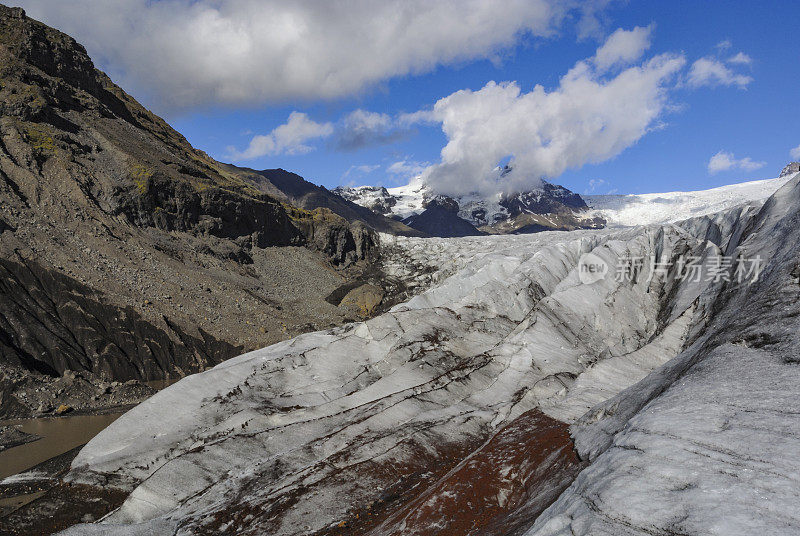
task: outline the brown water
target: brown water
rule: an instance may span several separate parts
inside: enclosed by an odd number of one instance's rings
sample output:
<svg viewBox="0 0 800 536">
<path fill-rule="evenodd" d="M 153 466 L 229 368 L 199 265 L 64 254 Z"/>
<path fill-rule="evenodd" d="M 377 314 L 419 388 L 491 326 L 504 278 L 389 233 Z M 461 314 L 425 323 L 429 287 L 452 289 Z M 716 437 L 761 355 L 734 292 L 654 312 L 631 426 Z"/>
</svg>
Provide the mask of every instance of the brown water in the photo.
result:
<svg viewBox="0 0 800 536">
<path fill-rule="evenodd" d="M 112 413 L 101 415 L 89 415 L 67 416 L 55 418 L 41 418 L 0 421 L 0 425 L 14 425 L 24 432 L 42 437 L 42 439 L 6 450 L 0 451 L 0 479 L 22 472 L 42 462 L 59 455 L 87 442 L 119 417 L 122 413 Z M 165 379 L 142 382 L 159 391 L 180 380 L 181 378 Z"/>
<path fill-rule="evenodd" d="M 6 511 L 9 512 L 13 511 L 43 496 L 47 492 L 43 491 L 33 493 L 17 495 L 15 496 L 0 498 L 0 512 Z"/>
<path fill-rule="evenodd" d="M 68 451 L 87 442 L 119 417 L 121 413 L 100 415 L 80 415 L 68 417 L 24 419 L 13 420 L 0 422 L 0 425 L 14 425 L 24 432 L 42 437 L 42 439 L 5 450 L 0 451 L 0 479 L 22 472 L 38 464 Z"/>
</svg>

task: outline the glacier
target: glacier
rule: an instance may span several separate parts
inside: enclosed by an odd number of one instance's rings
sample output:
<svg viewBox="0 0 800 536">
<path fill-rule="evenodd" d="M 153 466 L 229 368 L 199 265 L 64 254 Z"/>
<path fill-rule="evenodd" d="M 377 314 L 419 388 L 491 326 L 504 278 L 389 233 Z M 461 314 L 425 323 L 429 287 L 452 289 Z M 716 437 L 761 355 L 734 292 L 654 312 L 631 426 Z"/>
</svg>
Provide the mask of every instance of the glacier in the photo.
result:
<svg viewBox="0 0 800 536">
<path fill-rule="evenodd" d="M 746 203 L 765 200 L 792 178 L 792 174 L 783 174 L 777 178 L 744 182 L 698 191 L 635 194 L 583 195 L 584 199 L 597 215 L 605 219 L 610 226 L 633 226 L 675 222 L 694 217 L 712 214 Z"/>
<path fill-rule="evenodd" d="M 71 482 L 114 487 L 131 492 L 123 505 L 97 523 L 74 526 L 66 534 L 195 534 L 229 532 L 244 534 L 707 534 L 798 533 L 800 520 L 794 505 L 800 485 L 799 362 L 796 338 L 800 281 L 800 173 L 743 194 L 723 210 L 677 222 L 599 230 L 443 239 L 382 237 L 386 271 L 421 290 L 414 298 L 371 320 L 298 337 L 230 360 L 202 373 L 186 377 L 128 412 L 88 443 L 73 462 L 68 478 Z M 687 256 L 708 260 L 723 255 L 735 265 L 755 256 L 768 260 L 758 281 L 688 280 L 645 264 L 629 278 L 606 277 L 586 285 L 578 270 L 587 253 L 613 267 L 630 258 L 651 258 L 670 265 Z M 764 202 L 760 192 L 779 189 Z"/>
</svg>

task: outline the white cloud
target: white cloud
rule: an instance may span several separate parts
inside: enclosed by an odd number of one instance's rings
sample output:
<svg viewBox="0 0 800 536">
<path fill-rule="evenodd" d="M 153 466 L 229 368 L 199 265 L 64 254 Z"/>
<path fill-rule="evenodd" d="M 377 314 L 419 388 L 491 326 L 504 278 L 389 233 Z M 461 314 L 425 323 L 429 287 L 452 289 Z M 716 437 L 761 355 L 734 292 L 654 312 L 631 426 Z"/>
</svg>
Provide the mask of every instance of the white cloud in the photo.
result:
<svg viewBox="0 0 800 536">
<path fill-rule="evenodd" d="M 584 4 L 575 0 L 350 0 L 345 2 L 264 0 L 77 0 L 62 3 L 49 0 L 17 0 L 31 16 L 67 32 L 86 45 L 90 53 L 124 86 L 146 94 L 159 111 L 173 111 L 201 105 L 244 105 L 301 99 L 335 98 L 351 95 L 389 78 L 428 71 L 439 65 L 479 58 L 491 58 L 526 35 L 550 36 L 566 21 L 592 21 L 606 2 L 598 0 Z"/>
<path fill-rule="evenodd" d="M 266 135 L 257 135 L 252 138 L 247 148 L 240 153 L 234 148 L 229 148 L 230 157 L 235 161 L 249 160 L 268 155 L 288 154 L 292 155 L 308 153 L 314 149 L 305 143 L 309 141 L 330 136 L 333 132 L 333 125 L 329 123 L 318 123 L 310 119 L 306 113 L 295 112 L 291 113 L 286 123 L 279 126 Z"/>
<path fill-rule="evenodd" d="M 790 157 L 795 160 L 800 160 L 800 145 L 798 145 L 798 146 L 790 150 Z"/>
<path fill-rule="evenodd" d="M 740 52 L 735 55 L 731 57 L 726 60 L 730 63 L 737 64 L 743 64 L 747 65 L 752 63 L 752 58 L 748 55 L 742 52 Z"/>
<path fill-rule="evenodd" d="M 579 40 L 594 39 L 598 40 L 602 38 L 608 17 L 605 16 L 604 11 L 615 0 L 585 0 L 580 3 L 582 11 L 576 27 Z"/>
<path fill-rule="evenodd" d="M 390 143 L 402 138 L 407 132 L 397 127 L 395 122 L 388 114 L 372 112 L 358 109 L 345 116 L 337 130 L 334 143 L 336 149 L 347 151 L 357 150 L 369 146 Z"/>
<path fill-rule="evenodd" d="M 652 26 L 646 27 L 636 27 L 632 30 L 625 30 L 621 28 L 615 31 L 596 52 L 594 60 L 595 64 L 599 70 L 603 71 L 618 65 L 626 65 L 639 59 L 650 46 Z"/>
<path fill-rule="evenodd" d="M 441 150 L 441 162 L 426 169 L 424 179 L 440 193 L 456 195 L 472 192 L 490 193 L 502 189 L 509 191 L 529 188 L 538 184 L 541 177 L 557 177 L 568 169 L 608 160 L 634 144 L 650 130 L 659 126 L 660 117 L 667 109 L 667 85 L 685 64 L 683 56 L 663 54 L 624 70 L 610 79 L 594 68 L 596 58 L 579 62 L 561 79 L 558 87 L 549 92 L 539 85 L 525 94 L 515 82 L 489 83 L 479 91 L 463 90 L 439 100 L 431 113 L 440 123 L 449 143 Z M 501 177 L 494 169 L 501 160 L 510 156 L 513 171 Z"/>
<path fill-rule="evenodd" d="M 596 192 L 600 188 L 609 186 L 608 180 L 600 179 L 590 179 L 588 184 L 588 188 L 584 189 L 584 194 L 592 194 Z"/>
<path fill-rule="evenodd" d="M 431 110 L 419 110 L 419 111 L 408 113 L 403 113 L 399 114 L 396 120 L 398 124 L 404 127 L 407 127 L 418 124 L 434 124 L 438 122 L 436 118 Z"/>
<path fill-rule="evenodd" d="M 733 46 L 732 45 L 731 41 L 726 39 L 720 42 L 715 45 L 715 48 L 721 52 L 725 51 L 731 48 Z"/>
<path fill-rule="evenodd" d="M 387 169 L 390 174 L 398 176 L 400 178 L 406 179 L 418 176 L 424 172 L 429 167 L 429 163 L 425 162 L 419 162 L 407 159 L 393 162 Z"/>
<path fill-rule="evenodd" d="M 750 82 L 754 81 L 752 77 L 736 73 L 719 60 L 709 57 L 705 57 L 697 60 L 692 64 L 688 76 L 687 82 L 690 87 L 695 88 L 706 86 L 737 86 L 741 89 L 745 89 Z"/>
<path fill-rule="evenodd" d="M 740 169 L 746 171 L 753 171 L 762 168 L 766 163 L 753 161 L 749 156 L 741 159 L 736 159 L 732 153 L 724 151 L 720 151 L 712 156 L 709 161 L 707 166 L 709 174 L 715 174 L 722 171 L 726 171 L 734 169 Z"/>
</svg>

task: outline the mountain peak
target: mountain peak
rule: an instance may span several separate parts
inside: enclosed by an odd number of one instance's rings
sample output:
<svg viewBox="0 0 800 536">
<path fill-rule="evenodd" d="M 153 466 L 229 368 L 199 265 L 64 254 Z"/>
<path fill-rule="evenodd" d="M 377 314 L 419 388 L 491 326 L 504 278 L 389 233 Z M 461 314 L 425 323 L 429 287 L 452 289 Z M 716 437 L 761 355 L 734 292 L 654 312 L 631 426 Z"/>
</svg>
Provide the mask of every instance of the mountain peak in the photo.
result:
<svg viewBox="0 0 800 536">
<path fill-rule="evenodd" d="M 411 227 L 424 221 L 426 226 L 425 233 L 437 235 L 434 224 L 444 221 L 441 215 L 417 218 L 428 209 L 435 208 L 452 214 L 474 228 L 492 234 L 520 233 L 583 228 L 598 228 L 604 225 L 602 218 L 589 217 L 588 208 L 581 196 L 562 186 L 543 180 L 539 186 L 526 191 L 509 194 L 499 191 L 493 195 L 483 195 L 476 193 L 459 196 L 450 196 L 438 194 L 429 186 L 416 179 L 405 186 L 392 188 L 362 186 L 354 188 L 340 187 L 334 191 L 345 198 L 380 213 L 400 218 Z M 458 228 L 465 233 L 468 228 L 453 221 L 449 216 L 447 228 Z M 507 174 L 511 167 L 498 168 L 500 174 Z M 452 236 L 451 231 L 442 228 L 442 233 Z"/>
<path fill-rule="evenodd" d="M 778 177 L 782 177 L 794 174 L 800 172 L 800 162 L 791 162 L 783 168 L 783 169 Z"/>
</svg>

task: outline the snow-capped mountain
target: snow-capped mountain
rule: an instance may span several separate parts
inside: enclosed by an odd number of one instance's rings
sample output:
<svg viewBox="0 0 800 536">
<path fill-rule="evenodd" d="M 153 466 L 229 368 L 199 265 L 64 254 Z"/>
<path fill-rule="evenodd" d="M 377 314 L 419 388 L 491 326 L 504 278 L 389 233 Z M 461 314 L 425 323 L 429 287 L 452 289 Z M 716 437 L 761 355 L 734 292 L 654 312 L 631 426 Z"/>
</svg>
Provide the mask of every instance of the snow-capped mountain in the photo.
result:
<svg viewBox="0 0 800 536">
<path fill-rule="evenodd" d="M 488 234 L 498 234 L 586 228 L 601 228 L 605 223 L 609 226 L 630 226 L 672 222 L 713 213 L 747 202 L 764 200 L 800 171 L 800 163 L 794 162 L 786 165 L 777 178 L 738 183 L 705 190 L 638 194 L 596 195 L 579 195 L 563 187 L 546 182 L 538 189 L 510 196 L 499 193 L 493 196 L 470 195 L 452 198 L 436 195 L 418 178 L 406 186 L 390 188 L 368 186 L 335 188 L 334 192 L 347 199 L 381 214 L 404 220 L 421 213 L 434 201 L 441 206 L 446 206 L 460 217 Z"/>
<path fill-rule="evenodd" d="M 601 228 L 604 224 L 601 217 L 589 214 L 589 210 L 581 196 L 561 186 L 544 181 L 541 186 L 530 191 L 509 195 L 499 192 L 489 196 L 474 194 L 450 197 L 437 194 L 418 176 L 407 185 L 393 188 L 367 186 L 355 187 L 340 187 L 332 190 L 346 199 L 380 213 L 399 219 L 413 227 L 416 219 L 409 219 L 425 212 L 432 203 L 488 234 L 526 233 L 547 230 L 563 230 Z M 431 235 L 432 228 L 421 229 Z"/>
<path fill-rule="evenodd" d="M 796 173 L 800 172 L 800 162 L 791 162 L 784 167 L 779 176 L 779 177 L 783 177 L 793 175 Z"/>
</svg>

